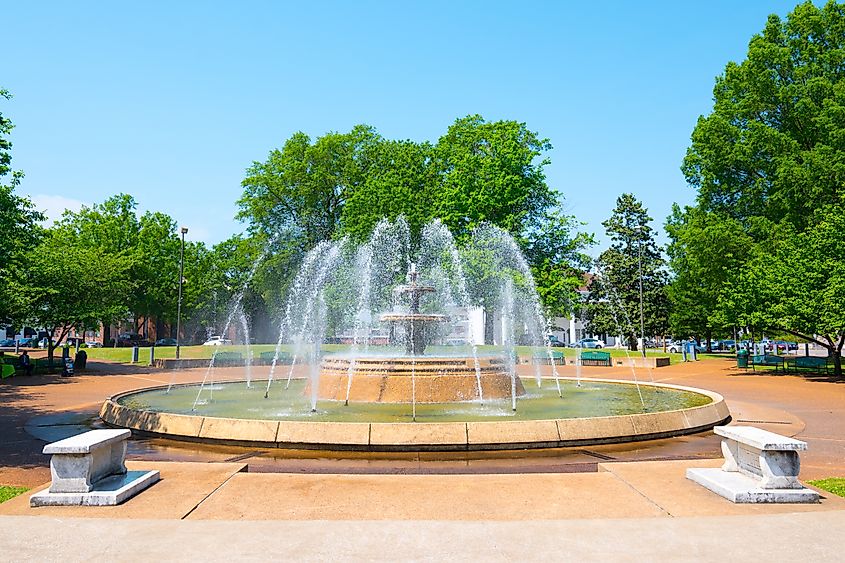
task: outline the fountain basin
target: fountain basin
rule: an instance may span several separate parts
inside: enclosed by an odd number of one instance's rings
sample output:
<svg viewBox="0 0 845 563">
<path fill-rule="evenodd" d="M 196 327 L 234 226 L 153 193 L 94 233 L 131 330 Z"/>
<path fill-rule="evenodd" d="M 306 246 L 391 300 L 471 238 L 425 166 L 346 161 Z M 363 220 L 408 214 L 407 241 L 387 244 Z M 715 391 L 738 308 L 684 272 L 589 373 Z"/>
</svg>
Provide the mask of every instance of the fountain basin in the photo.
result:
<svg viewBox="0 0 845 563">
<path fill-rule="evenodd" d="M 498 357 L 432 357 L 423 356 L 373 357 L 355 357 L 325 356 L 321 362 L 318 398 L 325 400 L 344 401 L 348 395 L 350 401 L 384 403 L 409 403 L 413 394 L 417 403 L 452 403 L 479 399 L 478 392 L 478 382 L 480 378 L 484 400 L 510 398 L 512 393 L 512 378 L 503 359 Z M 516 377 L 516 394 L 519 398 L 526 393 L 520 378 Z M 348 385 L 352 373 L 352 383 Z"/>
<path fill-rule="evenodd" d="M 153 404 L 165 394 L 166 386 L 157 387 L 115 395 L 102 405 L 100 417 L 111 426 L 128 428 L 143 434 L 190 441 L 249 446 L 328 450 L 393 451 L 468 451 L 563 447 L 657 439 L 705 431 L 730 419 L 730 413 L 721 395 L 710 391 L 666 384 L 640 384 L 644 395 L 687 397 L 686 404 L 694 405 L 655 411 L 596 416 L 557 416 L 529 418 L 531 398 L 521 399 L 517 413 L 509 414 L 508 401 L 492 402 L 483 407 L 489 411 L 489 416 L 456 416 L 448 414 L 456 405 L 441 404 L 428 406 L 435 414 L 426 420 L 425 405 L 418 405 L 418 419 L 431 422 L 410 422 L 410 413 L 400 416 L 396 413 L 408 411 L 407 405 L 366 404 L 359 409 L 345 412 L 362 413 L 360 417 L 346 415 L 343 422 L 324 412 L 308 414 L 297 408 L 295 418 L 284 412 L 272 418 L 264 412 L 249 413 L 245 416 L 221 416 L 201 411 L 190 413 L 190 403 L 180 410 L 171 407 L 170 412 Z M 601 386 L 602 401 L 607 404 L 607 389 L 617 385 L 619 390 L 629 394 L 634 386 L 630 382 L 589 379 L 584 386 Z M 244 381 L 215 384 L 218 407 L 226 407 L 226 385 L 234 385 L 233 389 L 244 389 Z M 574 380 L 565 378 L 564 400 L 554 397 L 562 406 L 576 394 Z M 179 391 L 187 396 L 195 393 L 199 386 L 192 384 L 173 387 L 171 398 Z M 388 417 L 371 412 L 375 408 L 393 409 Z M 472 403 L 461 408 L 479 410 L 479 405 Z M 545 386 L 553 388 L 554 382 L 544 381 Z M 342 404 L 331 409 L 344 412 Z M 547 402 L 549 398 L 541 397 L 538 402 Z"/>
</svg>

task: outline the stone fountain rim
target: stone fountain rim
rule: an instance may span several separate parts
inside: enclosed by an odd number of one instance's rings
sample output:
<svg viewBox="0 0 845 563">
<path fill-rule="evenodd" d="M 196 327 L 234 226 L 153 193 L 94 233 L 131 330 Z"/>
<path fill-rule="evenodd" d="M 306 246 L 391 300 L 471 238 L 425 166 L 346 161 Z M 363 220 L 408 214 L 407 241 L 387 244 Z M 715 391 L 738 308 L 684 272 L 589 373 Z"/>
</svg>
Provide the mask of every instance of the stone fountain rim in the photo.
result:
<svg viewBox="0 0 845 563">
<path fill-rule="evenodd" d="M 131 429 L 137 433 L 185 441 L 229 445 L 336 451 L 472 451 L 566 447 L 653 440 L 701 432 L 728 421 L 731 415 L 722 395 L 708 390 L 665 383 L 639 382 L 644 386 L 668 388 L 701 394 L 712 399 L 708 404 L 684 409 L 616 416 L 514 421 L 387 423 L 377 422 L 331 422 L 242 419 L 154 412 L 134 409 L 117 403 L 120 399 L 135 394 L 169 387 L 165 385 L 152 386 L 119 393 L 106 400 L 101 407 L 100 416 L 107 425 Z M 591 382 L 634 385 L 633 381 L 591 378 Z M 196 386 L 200 383 L 182 383 L 174 387 Z M 244 380 L 227 380 L 216 383 L 236 383 Z"/>
</svg>

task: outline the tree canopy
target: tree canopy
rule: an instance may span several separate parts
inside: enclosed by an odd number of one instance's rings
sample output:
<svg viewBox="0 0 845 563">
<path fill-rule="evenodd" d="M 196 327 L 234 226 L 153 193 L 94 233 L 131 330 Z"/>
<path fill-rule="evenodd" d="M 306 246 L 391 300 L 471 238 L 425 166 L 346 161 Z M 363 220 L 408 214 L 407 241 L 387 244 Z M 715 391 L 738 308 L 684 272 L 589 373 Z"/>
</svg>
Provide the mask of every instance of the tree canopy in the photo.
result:
<svg viewBox="0 0 845 563">
<path fill-rule="evenodd" d="M 382 218 L 394 219 L 403 215 L 411 228 L 412 240 L 416 240 L 423 225 L 437 217 L 449 228 L 459 242 L 467 239 L 479 225 L 493 224 L 513 234 L 528 256 L 539 283 L 538 290 L 550 312 L 567 311 L 580 282 L 581 252 L 591 239 L 577 232 L 578 222 L 560 212 L 561 197 L 547 185 L 544 170 L 551 144 L 520 122 L 506 120 L 487 122 L 479 114 L 457 119 L 434 144 L 384 139 L 371 127 L 361 124 L 347 133 L 329 133 L 313 141 L 303 133 L 295 133 L 280 150 L 273 150 L 265 162 L 257 162 L 247 171 L 239 216 L 249 222 L 251 231 L 274 241 L 274 249 L 285 249 L 283 255 L 272 258 L 278 271 L 291 270 L 319 240 L 348 236 L 364 241 Z M 276 287 L 275 294 L 283 294 L 285 287 Z"/>
<path fill-rule="evenodd" d="M 601 253 L 597 261 L 598 274 L 592 278 L 589 287 L 587 314 L 588 325 L 592 333 L 604 333 L 624 336 L 633 350 L 637 349 L 636 343 L 640 333 L 640 288 L 642 283 L 643 323 L 645 334 L 651 336 L 665 333 L 668 323 L 667 273 L 666 266 L 655 240 L 655 233 L 650 224 L 652 220 L 644 206 L 633 194 L 625 193 L 620 196 L 610 218 L 603 222 L 607 235 L 611 241 L 611 247 Z"/>
<path fill-rule="evenodd" d="M 713 112 L 698 119 L 682 169 L 690 185 L 698 191 L 696 208 L 672 215 L 667 226 L 674 243 L 669 247 L 676 276 L 671 293 L 676 306 L 701 299 L 708 304 L 697 313 L 695 322 L 801 335 L 827 347 L 840 376 L 840 357 L 845 325 L 845 312 L 835 303 L 838 269 L 832 258 L 838 255 L 833 246 L 845 199 L 845 5 L 830 1 L 821 8 L 808 1 L 799 5 L 784 19 L 771 15 L 762 32 L 750 40 L 747 58 L 740 63 L 730 62 L 715 83 Z M 699 243 L 705 236 L 712 236 L 713 245 Z"/>
<path fill-rule="evenodd" d="M 23 177 L 23 172 L 13 171 L 11 165 L 12 157 L 11 152 L 12 144 L 9 137 L 14 126 L 11 121 L 0 112 L 0 322 L 16 321 L 13 314 L 16 302 L 20 296 L 9 290 L 11 282 L 21 276 L 24 265 L 24 257 L 26 250 L 37 244 L 42 232 L 38 223 L 44 219 L 43 215 L 36 210 L 28 199 L 15 194 L 15 190 Z M 0 88 L 0 101 L 11 99 L 11 95 L 7 90 Z"/>
</svg>

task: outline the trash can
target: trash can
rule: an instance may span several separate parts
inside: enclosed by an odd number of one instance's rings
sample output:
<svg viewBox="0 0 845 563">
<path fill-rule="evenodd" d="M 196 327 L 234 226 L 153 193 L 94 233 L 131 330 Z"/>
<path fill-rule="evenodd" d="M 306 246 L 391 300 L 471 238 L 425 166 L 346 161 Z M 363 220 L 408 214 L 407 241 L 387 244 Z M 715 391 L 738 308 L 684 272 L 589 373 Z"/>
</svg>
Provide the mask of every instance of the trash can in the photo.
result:
<svg viewBox="0 0 845 563">
<path fill-rule="evenodd" d="M 86 369 L 87 361 L 87 353 L 83 350 L 79 350 L 75 355 L 74 360 L 74 364 L 77 369 L 84 370 Z"/>
<path fill-rule="evenodd" d="M 749 354 L 748 350 L 744 349 L 740 349 L 737 353 L 737 367 L 742 368 L 748 368 L 748 358 Z"/>
<path fill-rule="evenodd" d="M 62 375 L 64 377 L 66 377 L 74 375 L 74 362 L 70 357 L 66 357 L 63 360 L 62 368 L 63 366 Z"/>
</svg>

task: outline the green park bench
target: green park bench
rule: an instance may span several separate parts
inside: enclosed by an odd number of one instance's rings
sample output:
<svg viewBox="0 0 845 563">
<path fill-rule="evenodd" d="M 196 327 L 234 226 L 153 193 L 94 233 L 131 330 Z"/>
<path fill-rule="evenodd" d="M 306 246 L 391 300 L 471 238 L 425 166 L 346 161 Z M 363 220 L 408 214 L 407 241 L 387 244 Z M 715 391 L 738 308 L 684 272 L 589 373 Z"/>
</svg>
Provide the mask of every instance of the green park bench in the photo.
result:
<svg viewBox="0 0 845 563">
<path fill-rule="evenodd" d="M 787 371 L 793 370 L 797 373 L 802 370 L 817 372 L 824 371 L 824 374 L 828 372 L 828 357 L 808 356 L 800 356 L 798 357 L 787 359 Z"/>
<path fill-rule="evenodd" d="M 0 379 L 5 379 L 15 375 L 16 369 L 15 365 L 11 364 L 7 364 L 0 361 Z"/>
<path fill-rule="evenodd" d="M 266 351 L 259 354 L 260 363 L 263 365 L 272 365 L 273 359 L 275 355 L 275 351 Z M 277 364 L 288 364 L 292 363 L 292 356 L 286 352 L 280 351 L 277 360 Z"/>
<path fill-rule="evenodd" d="M 557 365 L 565 365 L 565 357 L 563 352 L 553 350 L 550 352 L 546 350 L 534 352 L 533 357 L 534 363 L 546 363 L 551 364 L 552 362 Z"/>
<path fill-rule="evenodd" d="M 242 353 L 238 352 L 219 352 L 214 355 L 214 361 L 215 365 L 235 365 L 244 364 L 244 358 Z"/>
<path fill-rule="evenodd" d="M 609 367 L 612 366 L 611 355 L 609 352 L 586 350 L 581 352 L 580 358 L 582 365 L 597 366 L 605 366 Z"/>
<path fill-rule="evenodd" d="M 784 371 L 784 358 L 774 355 L 770 355 L 751 355 L 749 363 L 753 370 L 756 370 L 756 366 L 772 366 L 776 369 L 773 371 L 777 372 L 779 366 Z"/>
</svg>

